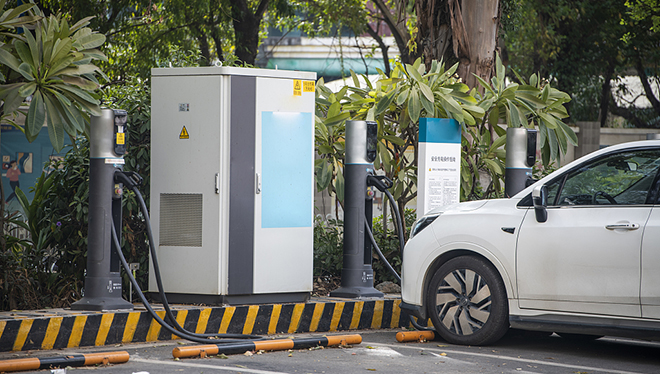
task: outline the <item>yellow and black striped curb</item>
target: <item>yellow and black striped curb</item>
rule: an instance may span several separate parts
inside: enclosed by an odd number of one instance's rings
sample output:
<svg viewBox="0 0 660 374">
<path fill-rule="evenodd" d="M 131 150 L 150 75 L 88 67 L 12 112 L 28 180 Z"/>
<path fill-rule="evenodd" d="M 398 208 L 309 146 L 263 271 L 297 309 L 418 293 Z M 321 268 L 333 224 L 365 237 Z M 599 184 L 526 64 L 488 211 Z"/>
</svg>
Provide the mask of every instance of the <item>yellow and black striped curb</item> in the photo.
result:
<svg viewBox="0 0 660 374">
<path fill-rule="evenodd" d="M 264 335 L 268 334 L 345 331 L 349 330 L 409 327 L 409 314 L 399 308 L 400 299 L 361 301 L 319 301 L 306 303 L 216 307 L 200 307 L 174 308 L 175 319 L 187 330 L 199 333 L 235 333 Z M 26 313 L 15 312 L 0 319 L 0 351 L 15 351 L 41 349 L 55 349 L 85 346 L 98 346 L 134 342 L 148 342 L 179 338 L 166 331 L 145 311 L 76 312 L 68 310 L 58 310 L 61 312 L 36 316 Z M 156 311 L 161 317 L 165 317 L 165 311 Z"/>
</svg>

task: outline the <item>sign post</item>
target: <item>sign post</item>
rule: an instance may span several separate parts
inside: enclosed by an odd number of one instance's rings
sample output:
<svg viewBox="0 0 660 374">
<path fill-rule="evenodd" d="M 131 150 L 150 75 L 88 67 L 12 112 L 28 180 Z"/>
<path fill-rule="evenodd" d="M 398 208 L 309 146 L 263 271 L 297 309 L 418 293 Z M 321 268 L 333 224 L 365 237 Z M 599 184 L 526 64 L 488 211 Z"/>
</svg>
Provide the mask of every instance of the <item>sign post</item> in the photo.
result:
<svg viewBox="0 0 660 374">
<path fill-rule="evenodd" d="M 419 128 L 418 183 L 417 206 L 417 216 L 421 217 L 433 208 L 439 207 L 459 202 L 460 198 L 461 133 L 461 126 L 455 119 L 420 118 Z"/>
</svg>

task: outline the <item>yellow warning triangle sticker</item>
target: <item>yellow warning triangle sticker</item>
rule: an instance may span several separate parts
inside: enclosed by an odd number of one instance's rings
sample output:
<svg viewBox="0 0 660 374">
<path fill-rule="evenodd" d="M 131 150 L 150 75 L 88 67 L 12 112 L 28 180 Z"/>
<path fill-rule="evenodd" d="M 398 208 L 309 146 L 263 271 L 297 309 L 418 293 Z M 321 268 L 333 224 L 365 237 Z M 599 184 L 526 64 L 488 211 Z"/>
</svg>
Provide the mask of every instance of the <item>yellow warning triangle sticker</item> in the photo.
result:
<svg viewBox="0 0 660 374">
<path fill-rule="evenodd" d="M 185 126 L 186 125 L 184 125 L 180 133 L 179 138 L 182 139 L 189 139 L 189 134 Z"/>
</svg>

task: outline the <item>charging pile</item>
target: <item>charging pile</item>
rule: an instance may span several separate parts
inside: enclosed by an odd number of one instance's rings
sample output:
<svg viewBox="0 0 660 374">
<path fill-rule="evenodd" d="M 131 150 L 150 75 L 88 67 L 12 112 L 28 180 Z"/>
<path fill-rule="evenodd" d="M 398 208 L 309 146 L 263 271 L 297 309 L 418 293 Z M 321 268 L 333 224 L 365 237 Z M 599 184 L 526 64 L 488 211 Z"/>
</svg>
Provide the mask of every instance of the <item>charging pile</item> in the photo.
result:
<svg viewBox="0 0 660 374">
<path fill-rule="evenodd" d="M 132 309 L 132 305 L 121 298 L 121 279 L 119 275 L 119 263 L 123 267 L 141 301 L 153 318 L 168 332 L 190 341 L 213 345 L 200 348 L 194 347 L 173 350 L 174 357 L 189 357 L 193 351 L 195 356 L 202 352 L 241 353 L 247 350 L 268 350 L 310 347 L 320 345 L 358 344 L 362 341 L 359 335 L 280 341 L 264 341 L 262 336 L 239 334 L 202 334 L 185 330 L 177 321 L 171 309 L 164 291 L 149 215 L 145 202 L 138 188 L 142 182 L 142 178 L 134 172 L 126 172 L 122 170 L 123 156 L 126 151 L 125 130 L 128 125 L 125 111 L 104 109 L 101 117 L 93 117 L 90 147 L 90 220 L 87 276 L 85 280 L 85 297 L 73 305 L 72 309 L 89 310 Z M 160 298 L 165 311 L 165 320 L 158 315 L 147 300 L 133 275 L 121 249 L 118 230 L 121 226 L 121 202 L 125 188 L 132 190 L 135 194 L 145 221 L 154 273 Z M 110 232 L 109 242 L 107 236 Z"/>
</svg>

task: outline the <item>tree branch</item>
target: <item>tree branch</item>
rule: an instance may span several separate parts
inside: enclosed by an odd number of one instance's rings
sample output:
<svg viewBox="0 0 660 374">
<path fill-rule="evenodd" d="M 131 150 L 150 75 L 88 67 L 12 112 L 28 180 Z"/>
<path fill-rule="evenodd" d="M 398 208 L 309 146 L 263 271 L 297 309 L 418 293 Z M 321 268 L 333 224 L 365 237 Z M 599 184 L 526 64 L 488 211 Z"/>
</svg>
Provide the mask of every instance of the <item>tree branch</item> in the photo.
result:
<svg viewBox="0 0 660 374">
<path fill-rule="evenodd" d="M 384 20 L 389 27 L 396 42 L 401 56 L 401 60 L 407 63 L 409 62 L 408 43 L 410 39 L 409 35 L 398 28 L 398 22 L 390 12 L 389 7 L 381 0 L 373 0 L 374 3 L 379 10 L 383 16 Z"/>
<path fill-rule="evenodd" d="M 609 100 L 611 101 L 611 105 L 609 111 L 613 114 L 622 117 L 631 122 L 638 128 L 655 128 L 642 120 L 632 111 L 628 108 L 618 106 L 615 101 L 613 96 L 610 91 Z"/>
<path fill-rule="evenodd" d="M 656 97 L 651 87 L 645 70 L 643 64 L 640 54 L 638 53 L 635 58 L 635 67 L 637 71 L 645 93 L 647 98 L 650 102 L 653 108 L 658 115 L 660 115 L 660 101 Z"/>
<path fill-rule="evenodd" d="M 367 33 L 376 41 L 380 48 L 382 52 L 384 63 L 385 68 L 385 72 L 389 77 L 390 73 L 390 67 L 388 53 L 389 46 L 386 45 L 380 36 L 371 26 L 372 25 L 367 24 Z"/>
</svg>

